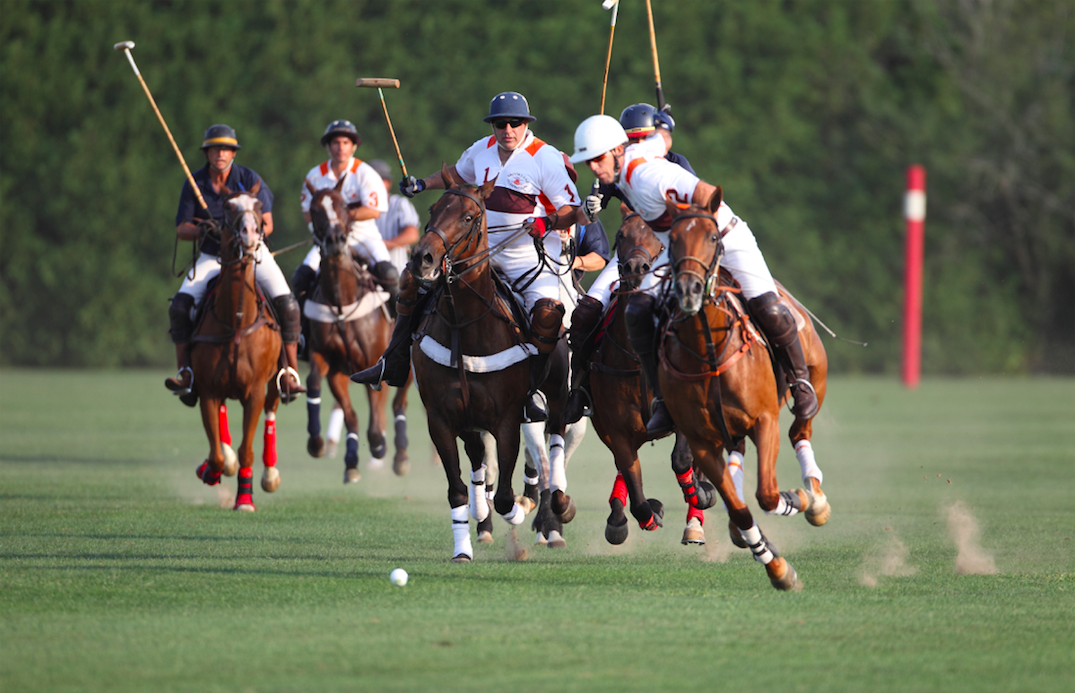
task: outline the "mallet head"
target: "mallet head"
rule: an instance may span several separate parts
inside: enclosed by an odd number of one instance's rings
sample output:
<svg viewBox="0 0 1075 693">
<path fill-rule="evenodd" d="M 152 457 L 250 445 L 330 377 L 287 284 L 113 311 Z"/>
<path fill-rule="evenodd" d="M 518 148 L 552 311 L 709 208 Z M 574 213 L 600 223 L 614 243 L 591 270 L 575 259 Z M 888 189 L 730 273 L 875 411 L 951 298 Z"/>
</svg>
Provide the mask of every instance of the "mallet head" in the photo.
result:
<svg viewBox="0 0 1075 693">
<path fill-rule="evenodd" d="M 132 41 L 125 41 L 114 44 L 114 50 L 127 50 L 135 48 L 135 43 Z"/>
</svg>

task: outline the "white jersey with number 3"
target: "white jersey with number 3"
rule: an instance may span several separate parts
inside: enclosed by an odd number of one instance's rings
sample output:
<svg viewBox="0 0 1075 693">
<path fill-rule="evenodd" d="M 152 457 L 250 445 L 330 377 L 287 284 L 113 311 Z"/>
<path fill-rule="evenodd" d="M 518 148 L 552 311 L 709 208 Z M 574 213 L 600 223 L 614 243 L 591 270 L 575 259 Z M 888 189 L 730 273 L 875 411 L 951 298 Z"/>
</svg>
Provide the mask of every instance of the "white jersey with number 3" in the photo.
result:
<svg viewBox="0 0 1075 693">
<path fill-rule="evenodd" d="M 345 170 L 343 186 L 340 191 L 347 206 L 360 205 L 375 209 L 384 214 L 389 210 L 389 197 L 381 176 L 368 164 L 359 159 L 353 157 Z M 351 221 L 348 226 L 348 243 L 372 264 L 391 259 L 374 219 Z M 310 169 L 303 184 L 300 202 L 302 213 L 308 213 L 314 193 L 310 189 L 317 191 L 327 188 L 334 188 L 340 180 L 332 169 L 330 160 Z M 316 270 L 320 267 L 320 249 L 315 245 L 302 263 Z"/>
</svg>

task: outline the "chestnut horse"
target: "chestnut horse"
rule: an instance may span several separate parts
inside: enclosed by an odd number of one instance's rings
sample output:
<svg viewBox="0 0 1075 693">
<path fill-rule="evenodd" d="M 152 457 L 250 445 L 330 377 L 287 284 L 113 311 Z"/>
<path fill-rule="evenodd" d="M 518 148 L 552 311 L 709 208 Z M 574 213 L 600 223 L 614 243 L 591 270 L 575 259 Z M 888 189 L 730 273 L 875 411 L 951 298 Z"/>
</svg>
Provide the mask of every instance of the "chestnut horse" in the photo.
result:
<svg viewBox="0 0 1075 693">
<path fill-rule="evenodd" d="M 209 455 L 195 473 L 208 485 L 218 485 L 222 473 L 235 474 L 226 466 L 221 444 L 221 406 L 226 399 L 238 399 L 243 407 L 242 440 L 237 452 L 239 481 L 234 510 L 256 511 L 252 498 L 253 443 L 261 410 L 266 414 L 263 460 L 265 467 L 261 481 L 262 489 L 271 493 L 278 488 L 281 479 L 275 467 L 276 456 L 275 414 L 280 401 L 279 386 L 281 337 L 279 325 L 257 287 L 255 254 L 264 237 L 261 203 L 256 196 L 261 182 L 250 191 L 234 193 L 226 189 L 225 222 L 221 231 L 221 270 L 192 338 L 191 363 L 204 426 L 210 445 Z"/>
<path fill-rule="evenodd" d="M 644 277 L 655 269 L 652 264 L 662 250 L 661 242 L 640 216 L 621 204 L 622 224 L 617 236 L 616 246 L 621 277 L 602 322 L 604 332 L 590 357 L 590 386 L 593 404 L 592 420 L 597 435 L 612 453 L 619 473 L 610 500 L 611 512 L 606 524 L 605 537 L 610 544 L 622 544 L 628 536 L 628 521 L 623 511 L 628 497 L 631 512 L 643 530 L 653 531 L 663 525 L 664 506 L 659 500 L 645 497 L 638 451 L 647 440 L 646 423 L 649 417 L 648 397 L 643 400 L 641 371 L 638 358 L 630 347 L 624 314 L 629 295 L 638 289 Z M 712 506 L 717 495 L 711 483 L 695 477 L 687 439 L 677 431 L 671 459 L 673 470 L 689 503 L 701 511 Z M 697 534 L 685 532 L 683 543 L 697 543 Z"/>
<path fill-rule="evenodd" d="M 779 448 L 779 418 L 782 394 L 778 392 L 772 360 L 743 311 L 734 306 L 729 295 L 735 289 L 720 278 L 720 263 L 723 247 L 715 216 L 723 194 L 718 186 L 707 208 L 667 203 L 672 219 L 669 253 L 678 308 L 661 331 L 659 377 L 669 412 L 688 440 L 697 465 L 715 482 L 740 541 L 750 547 L 756 560 L 764 565 L 773 586 L 781 590 L 802 588 L 794 568 L 761 533 L 744 501 L 740 498 L 723 456 L 724 446 L 735 447 L 745 435 L 750 437 L 758 451 L 758 503 L 768 514 L 785 507 L 785 514 L 814 511 L 827 513 L 827 500 L 808 489 L 780 493 L 777 483 L 775 464 Z M 806 357 L 820 405 L 824 398 L 827 363 L 815 352 Z M 807 350 L 815 346 L 808 339 L 803 342 Z"/>
<path fill-rule="evenodd" d="M 354 256 L 348 242 L 348 209 L 340 190 L 345 179 L 341 178 L 336 187 L 314 191 L 310 209 L 314 238 L 321 250 L 321 264 L 317 288 L 307 300 L 303 309 L 310 326 L 310 373 L 307 379 L 308 440 L 307 449 L 312 457 L 325 455 L 325 441 L 321 435 L 320 398 L 322 379 L 327 373 L 330 390 L 342 409 L 347 432 L 345 458 L 344 483 L 358 482 L 358 419 L 349 394 L 349 375 L 375 363 L 388 344 L 393 324 L 386 305 L 388 294 L 380 291 L 369 271 Z M 385 441 L 387 390 L 367 389 L 370 411 L 367 436 L 373 460 L 382 460 L 386 452 Z M 404 475 L 409 468 L 404 416 L 402 434 L 397 424 L 394 469 L 397 475 Z M 403 407 L 405 412 L 406 402 L 404 389 Z"/>
<path fill-rule="evenodd" d="M 447 479 L 454 541 L 453 562 L 467 562 L 473 559 L 468 514 L 481 522 L 489 513 L 482 468 L 484 446 L 480 431 L 488 431 L 495 440 L 499 472 L 493 504 L 497 512 L 513 527 L 524 520 L 525 510 L 516 502 L 511 483 L 519 451 L 523 406 L 528 394 L 530 375 L 529 357 L 537 351 L 522 334 L 507 305 L 497 296 L 489 252 L 485 200 L 492 191 L 496 181 L 477 187 L 457 183 L 444 166 L 445 193 L 431 208 L 425 232 L 412 251 L 410 271 L 414 280 L 431 292 L 432 311 L 423 317 L 411 352 L 415 380 L 426 409 L 430 436 L 440 456 Z M 473 492 L 468 494 L 468 483 L 462 478 L 457 439 L 461 439 L 471 464 Z"/>
</svg>

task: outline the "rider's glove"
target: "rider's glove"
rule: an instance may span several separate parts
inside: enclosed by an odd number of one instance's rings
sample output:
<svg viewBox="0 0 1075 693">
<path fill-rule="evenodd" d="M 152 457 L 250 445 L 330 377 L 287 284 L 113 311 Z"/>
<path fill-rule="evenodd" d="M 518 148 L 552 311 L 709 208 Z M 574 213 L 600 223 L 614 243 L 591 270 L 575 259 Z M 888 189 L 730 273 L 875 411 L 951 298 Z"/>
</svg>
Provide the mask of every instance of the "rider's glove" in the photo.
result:
<svg viewBox="0 0 1075 693">
<path fill-rule="evenodd" d="M 408 175 L 401 180 L 399 184 L 399 188 L 402 194 L 409 198 L 413 198 L 415 194 L 421 192 L 426 189 L 425 180 L 417 179 L 413 176 Z"/>
<path fill-rule="evenodd" d="M 546 217 L 537 218 L 531 217 L 524 222 L 528 232 L 535 240 L 541 240 L 551 229 L 551 225 Z"/>
<path fill-rule="evenodd" d="M 591 223 L 597 220 L 599 212 L 601 211 L 603 203 L 603 197 L 595 193 L 586 197 L 583 204 L 583 211 L 587 220 Z"/>
<path fill-rule="evenodd" d="M 219 240 L 220 238 L 220 225 L 213 219 L 201 219 L 196 222 L 199 230 L 199 238 L 203 239 L 207 237 Z"/>
</svg>

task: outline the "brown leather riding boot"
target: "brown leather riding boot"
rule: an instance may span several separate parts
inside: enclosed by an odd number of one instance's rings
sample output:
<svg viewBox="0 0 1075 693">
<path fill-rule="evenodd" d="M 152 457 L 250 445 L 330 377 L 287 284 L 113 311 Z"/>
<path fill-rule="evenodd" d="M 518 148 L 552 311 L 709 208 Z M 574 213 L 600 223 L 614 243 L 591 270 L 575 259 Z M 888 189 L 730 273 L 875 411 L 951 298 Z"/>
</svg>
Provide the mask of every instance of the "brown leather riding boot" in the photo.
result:
<svg viewBox="0 0 1075 693">
<path fill-rule="evenodd" d="M 301 332 L 300 316 L 298 302 L 292 294 L 288 293 L 271 299 L 280 324 L 284 350 L 289 368 L 280 380 L 280 394 L 282 403 L 287 404 L 295 400 L 298 395 L 307 392 L 298 373 L 298 358 L 297 354 L 298 342 Z"/>
<path fill-rule="evenodd" d="M 631 295 L 626 309 L 625 318 L 629 339 L 632 349 L 639 358 L 643 375 L 653 395 L 651 403 L 651 415 L 647 423 L 647 441 L 659 438 L 672 432 L 676 426 L 664 402 L 659 382 L 655 348 L 657 328 L 654 319 L 656 299 L 644 293 Z"/>
<path fill-rule="evenodd" d="M 295 400 L 299 394 L 305 394 L 306 390 L 298 374 L 297 357 L 297 343 L 293 342 L 284 344 L 284 349 L 289 366 L 289 369 L 282 379 L 281 386 L 281 400 L 285 404 Z"/>
<path fill-rule="evenodd" d="M 751 299 L 748 303 L 751 313 L 769 341 L 776 355 L 786 370 L 785 376 L 790 388 L 794 401 L 792 412 L 797 419 L 809 419 L 816 414 L 819 406 L 815 391 L 809 379 L 809 373 L 794 317 L 776 293 L 769 292 Z"/>
<path fill-rule="evenodd" d="M 177 395 L 182 395 L 190 393 L 193 382 L 193 373 L 190 366 L 189 357 L 189 344 L 186 342 L 180 342 L 175 344 L 177 367 L 177 374 L 166 379 L 165 383 L 166 387 Z"/>
<path fill-rule="evenodd" d="M 546 400 L 544 395 L 538 391 L 547 375 L 549 360 L 559 341 L 565 309 L 560 301 L 548 298 L 537 299 L 532 309 L 530 329 L 531 343 L 538 349 L 538 355 L 530 357 L 531 371 L 531 392 L 524 405 L 524 422 L 540 422 L 548 419 L 547 411 L 543 405 Z"/>
</svg>

